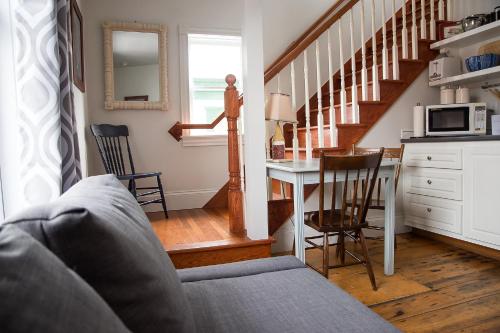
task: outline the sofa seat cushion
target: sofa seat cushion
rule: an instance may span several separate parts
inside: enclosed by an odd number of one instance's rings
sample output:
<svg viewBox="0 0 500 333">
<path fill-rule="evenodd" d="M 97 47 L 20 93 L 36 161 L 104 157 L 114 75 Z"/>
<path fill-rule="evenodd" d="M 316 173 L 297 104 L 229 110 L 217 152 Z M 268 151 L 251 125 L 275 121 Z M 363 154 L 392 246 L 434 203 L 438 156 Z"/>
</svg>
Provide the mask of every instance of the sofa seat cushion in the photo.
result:
<svg viewBox="0 0 500 333">
<path fill-rule="evenodd" d="M 195 317 L 197 331 L 202 332 L 338 332 L 358 333 L 399 332 L 396 328 L 365 306 L 309 268 L 298 268 L 253 275 L 183 283 L 189 301 Z"/>
<path fill-rule="evenodd" d="M 0 229 L 0 331 L 11 333 L 40 332 L 65 333 L 85 333 L 130 332 L 105 302 L 91 287 L 41 244 L 23 231 L 14 226 L 7 226 Z"/>
<path fill-rule="evenodd" d="M 114 175 L 105 175 L 84 179 L 52 203 L 30 209 L 9 219 L 8 223 L 16 225 L 35 237 L 94 288 L 109 305 L 131 331 L 145 333 L 168 332 L 190 332 L 194 331 L 192 314 L 174 266 L 153 231 L 147 217 L 134 198 Z"/>
<path fill-rule="evenodd" d="M 232 263 L 201 267 L 182 269 L 177 271 L 181 282 L 193 282 L 203 280 L 208 280 L 226 278 L 232 278 L 265 273 L 306 267 L 306 265 L 293 256 L 281 256 L 269 258 L 258 259 Z"/>
</svg>

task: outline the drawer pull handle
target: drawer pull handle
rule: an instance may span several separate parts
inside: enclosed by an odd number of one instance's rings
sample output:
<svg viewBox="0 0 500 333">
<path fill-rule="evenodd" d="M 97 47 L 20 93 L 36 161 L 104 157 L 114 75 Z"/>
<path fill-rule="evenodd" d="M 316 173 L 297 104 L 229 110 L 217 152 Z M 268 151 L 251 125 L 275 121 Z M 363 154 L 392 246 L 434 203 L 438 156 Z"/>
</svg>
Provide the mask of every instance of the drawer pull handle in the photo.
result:
<svg viewBox="0 0 500 333">
<path fill-rule="evenodd" d="M 430 161 L 432 160 L 432 157 L 431 156 L 427 156 L 427 160 Z"/>
<path fill-rule="evenodd" d="M 430 180 L 431 179 L 427 180 L 427 182 L 430 186 L 432 183 L 432 181 Z"/>
<path fill-rule="evenodd" d="M 427 208 L 427 212 L 431 213 L 430 212 L 433 210 L 431 208 Z"/>
</svg>

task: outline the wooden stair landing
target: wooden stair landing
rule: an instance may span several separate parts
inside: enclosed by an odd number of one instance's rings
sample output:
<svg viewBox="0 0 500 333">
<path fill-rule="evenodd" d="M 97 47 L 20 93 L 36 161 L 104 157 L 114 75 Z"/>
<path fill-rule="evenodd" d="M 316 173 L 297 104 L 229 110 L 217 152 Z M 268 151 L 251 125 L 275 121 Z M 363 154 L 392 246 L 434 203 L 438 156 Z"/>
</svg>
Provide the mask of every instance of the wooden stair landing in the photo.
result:
<svg viewBox="0 0 500 333">
<path fill-rule="evenodd" d="M 169 219 L 165 219 L 163 213 L 157 212 L 148 214 L 152 227 L 169 255 L 176 268 L 186 268 L 226 263 L 267 257 L 271 256 L 271 247 L 272 239 L 260 240 L 252 240 L 247 237 L 234 235 L 229 232 L 228 214 L 227 209 L 190 209 L 186 210 L 169 211 Z"/>
</svg>

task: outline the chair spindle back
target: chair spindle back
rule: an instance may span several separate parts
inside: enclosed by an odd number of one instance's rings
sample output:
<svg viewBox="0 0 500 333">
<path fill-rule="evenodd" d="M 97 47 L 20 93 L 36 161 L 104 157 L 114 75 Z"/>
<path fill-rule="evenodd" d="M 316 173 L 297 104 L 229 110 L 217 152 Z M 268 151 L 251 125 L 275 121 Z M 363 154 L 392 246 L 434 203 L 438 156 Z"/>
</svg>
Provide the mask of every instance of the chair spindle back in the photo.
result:
<svg viewBox="0 0 500 333">
<path fill-rule="evenodd" d="M 402 143 L 400 148 L 384 148 L 383 158 L 388 159 L 397 160 L 398 164 L 395 168 L 395 191 L 397 191 L 398 182 L 401 171 L 405 145 Z M 353 144 L 351 152 L 352 155 L 364 155 L 379 152 L 379 148 L 366 148 L 358 147 Z M 373 197 L 370 206 L 378 208 L 382 208 L 381 201 L 381 194 L 382 182 L 380 178 L 377 183 L 376 190 L 377 194 L 374 202 Z"/>
<path fill-rule="evenodd" d="M 364 224 L 375 185 L 377 180 L 379 168 L 384 152 L 384 148 L 380 148 L 377 152 L 370 154 L 351 156 L 327 156 L 322 152 L 320 158 L 320 191 L 319 214 L 319 222 L 320 226 L 334 223 L 335 215 L 340 215 L 340 222 L 342 229 L 346 220 L 350 227 L 355 223 Z M 331 214 L 325 214 L 325 205 L 323 200 L 325 192 L 325 174 L 328 172 L 333 172 L 331 207 Z M 354 202 L 358 201 L 358 190 L 361 183 L 361 205 L 353 206 L 347 213 L 349 198 Z M 337 209 L 337 188 L 341 189 L 338 183 L 342 183 L 342 191 L 341 196 L 340 205 Z M 350 183 L 352 183 L 354 189 L 351 194 L 351 198 L 348 197 Z M 345 172 L 345 176 L 339 179 L 337 175 L 340 171 Z M 325 222 L 325 216 L 327 216 L 327 220 Z"/>
<path fill-rule="evenodd" d="M 118 176 L 130 173 L 134 174 L 135 172 L 130 146 L 128 139 L 129 134 L 128 127 L 124 125 L 92 124 L 91 126 L 91 130 L 95 138 L 101 158 L 107 173 L 111 173 Z M 128 155 L 128 161 L 131 172 L 127 172 L 127 168 L 124 157 L 123 151 L 125 147 Z"/>
</svg>

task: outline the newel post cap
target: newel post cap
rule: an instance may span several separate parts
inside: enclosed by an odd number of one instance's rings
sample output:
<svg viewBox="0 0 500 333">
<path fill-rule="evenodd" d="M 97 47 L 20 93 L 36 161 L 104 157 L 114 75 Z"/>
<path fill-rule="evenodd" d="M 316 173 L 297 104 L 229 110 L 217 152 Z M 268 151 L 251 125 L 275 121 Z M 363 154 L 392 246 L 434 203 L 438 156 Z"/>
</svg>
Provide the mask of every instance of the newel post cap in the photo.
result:
<svg viewBox="0 0 500 333">
<path fill-rule="evenodd" d="M 226 82 L 228 86 L 233 87 L 236 82 L 236 76 L 232 74 L 228 74 L 225 79 L 225 83 Z"/>
</svg>

